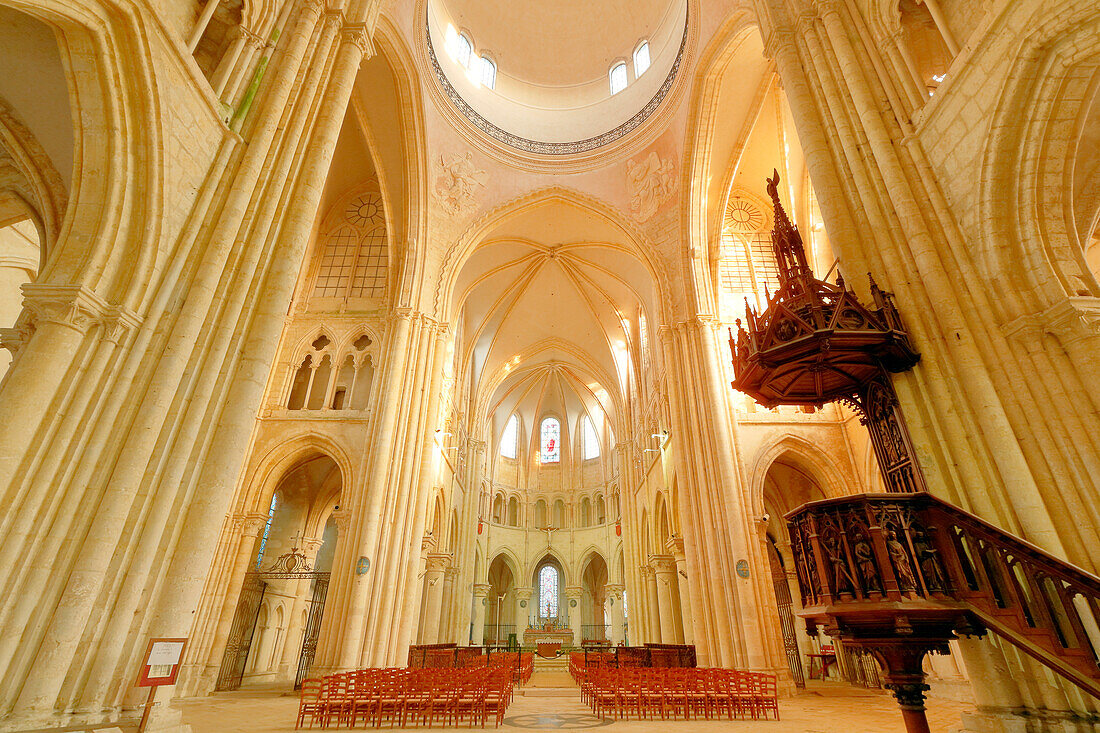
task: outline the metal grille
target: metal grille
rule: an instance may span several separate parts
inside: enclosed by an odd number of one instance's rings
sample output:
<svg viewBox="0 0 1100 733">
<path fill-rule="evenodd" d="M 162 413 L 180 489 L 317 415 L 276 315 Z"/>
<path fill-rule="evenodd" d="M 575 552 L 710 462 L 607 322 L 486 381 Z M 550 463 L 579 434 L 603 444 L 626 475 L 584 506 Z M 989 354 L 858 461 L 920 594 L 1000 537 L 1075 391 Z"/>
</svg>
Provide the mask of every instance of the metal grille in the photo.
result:
<svg viewBox="0 0 1100 733">
<path fill-rule="evenodd" d="M 792 598 L 785 570 L 782 566 L 781 560 L 775 547 L 769 543 L 769 552 L 772 576 L 782 632 L 784 648 L 790 670 L 796 687 L 805 688 L 805 679 L 797 640 Z"/>
<path fill-rule="evenodd" d="M 266 585 L 257 573 L 247 573 L 231 628 L 215 689 L 218 691 L 238 689 L 242 681 L 260 608 L 266 587 Z"/>
<path fill-rule="evenodd" d="M 306 679 L 315 656 L 329 583 L 329 573 L 317 573 L 314 583 L 312 596 L 309 601 L 307 620 L 303 635 L 303 641 L 296 675 L 294 689 L 300 689 L 302 682 Z"/>
</svg>

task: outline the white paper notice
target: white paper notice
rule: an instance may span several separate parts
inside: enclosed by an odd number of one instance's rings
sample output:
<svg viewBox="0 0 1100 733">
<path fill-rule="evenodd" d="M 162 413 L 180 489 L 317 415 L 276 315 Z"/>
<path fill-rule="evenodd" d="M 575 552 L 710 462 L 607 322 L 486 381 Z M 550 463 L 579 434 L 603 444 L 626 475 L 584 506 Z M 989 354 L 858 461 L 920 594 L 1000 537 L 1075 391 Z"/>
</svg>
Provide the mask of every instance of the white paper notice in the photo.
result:
<svg viewBox="0 0 1100 733">
<path fill-rule="evenodd" d="M 167 666 L 171 667 L 179 663 L 184 645 L 184 642 L 157 642 L 153 644 L 147 664 L 152 667 Z"/>
</svg>

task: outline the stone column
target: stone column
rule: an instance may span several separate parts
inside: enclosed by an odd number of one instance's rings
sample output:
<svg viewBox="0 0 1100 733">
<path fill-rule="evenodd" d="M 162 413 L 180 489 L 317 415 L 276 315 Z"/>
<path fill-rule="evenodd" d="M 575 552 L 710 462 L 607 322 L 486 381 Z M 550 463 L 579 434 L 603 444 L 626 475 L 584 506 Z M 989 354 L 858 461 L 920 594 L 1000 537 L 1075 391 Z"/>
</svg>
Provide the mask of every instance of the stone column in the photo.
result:
<svg viewBox="0 0 1100 733">
<path fill-rule="evenodd" d="M 605 589 L 608 607 L 607 621 L 610 626 L 610 640 L 613 645 L 617 645 L 624 640 L 623 594 L 626 586 L 622 584 L 606 584 Z"/>
<path fill-rule="evenodd" d="M 516 617 L 517 635 L 521 645 L 523 640 L 523 633 L 532 622 L 533 610 L 531 604 L 531 600 L 534 595 L 534 589 L 529 587 L 522 587 L 515 590 L 517 602 L 517 613 Z"/>
<path fill-rule="evenodd" d="M 438 622 L 440 630 L 438 635 L 439 643 L 461 640 L 465 637 L 456 637 L 453 632 L 453 622 L 456 578 L 459 574 L 459 569 L 455 566 L 453 557 L 450 566 L 444 572 L 442 607 Z"/>
<path fill-rule="evenodd" d="M 673 588 L 676 581 L 676 565 L 673 557 L 665 555 L 651 557 L 650 561 L 654 573 L 659 619 L 660 639 L 661 643 L 677 644 L 678 636 L 676 630 Z"/>
<path fill-rule="evenodd" d="M 426 568 L 424 576 L 425 601 L 424 606 L 424 614 L 421 620 L 421 643 L 431 644 L 438 643 L 440 628 L 439 622 L 442 605 L 444 585 L 446 572 L 450 566 L 451 555 L 432 553 L 426 557 Z"/>
<path fill-rule="evenodd" d="M 569 626 L 573 633 L 573 646 L 580 646 L 582 640 L 582 631 L 581 624 L 582 618 L 580 604 L 583 593 L 583 589 L 579 586 L 569 586 L 564 589 L 566 601 Z"/>
<path fill-rule="evenodd" d="M 674 536 L 669 538 L 666 544 L 667 549 L 674 559 L 676 571 L 682 622 L 683 644 L 694 644 L 694 620 L 691 607 L 690 588 L 688 577 L 687 563 L 683 538 L 679 536 Z"/>
<path fill-rule="evenodd" d="M 660 621 L 658 613 L 658 596 L 656 576 L 653 568 L 647 564 L 642 564 L 639 568 L 645 593 L 643 609 L 645 624 L 641 634 L 637 638 L 638 643 L 651 642 L 660 642 Z"/>
<path fill-rule="evenodd" d="M 487 598 L 492 586 L 484 583 L 475 583 L 473 586 L 473 609 L 472 624 L 473 626 L 471 643 L 475 646 L 481 646 L 484 642 L 484 634 L 486 607 L 488 602 Z"/>
</svg>

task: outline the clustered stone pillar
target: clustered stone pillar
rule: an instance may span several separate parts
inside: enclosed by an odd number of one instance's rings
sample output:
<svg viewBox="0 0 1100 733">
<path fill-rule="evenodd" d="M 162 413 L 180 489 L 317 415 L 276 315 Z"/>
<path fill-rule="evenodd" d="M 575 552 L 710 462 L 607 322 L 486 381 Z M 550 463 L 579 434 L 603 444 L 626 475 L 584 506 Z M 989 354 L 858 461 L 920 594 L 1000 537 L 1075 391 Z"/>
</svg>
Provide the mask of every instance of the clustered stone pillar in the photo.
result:
<svg viewBox="0 0 1100 733">
<path fill-rule="evenodd" d="M 578 646 L 582 643 L 583 639 L 582 617 L 580 604 L 583 593 L 582 587 L 578 586 L 569 586 L 564 589 L 566 601 L 569 626 L 573 633 L 573 644 Z"/>
<path fill-rule="evenodd" d="M 514 615 L 517 639 L 522 644 L 523 639 L 523 634 L 528 624 L 530 601 L 534 591 L 530 588 L 516 588 L 514 591 L 515 603 L 515 615 Z"/>
<path fill-rule="evenodd" d="M 669 555 L 651 556 L 651 564 L 655 578 L 660 635 L 660 643 L 677 643 L 678 639 L 675 620 L 675 603 L 673 595 L 676 581 L 676 567 L 674 559 Z"/>
<path fill-rule="evenodd" d="M 92 131 L 97 145 L 80 145 L 79 176 L 95 176 L 57 243 L 46 280 L 28 287 L 27 307 L 20 321 L 28 336 L 0 389 L 0 413 L 20 415 L 19 421 L 0 421 L 0 496 L 7 511 L 0 529 L 0 626 L 29 630 L 0 639 L 0 703 L 7 727 L 55 727 L 77 709 L 88 724 L 129 717 L 145 696 L 132 685 L 147 637 L 205 636 L 211 630 L 191 628 L 245 456 L 359 63 L 368 44 L 364 29 L 347 23 L 355 13 L 326 13 L 321 1 L 295 3 L 281 34 L 280 52 L 238 138 L 209 113 L 201 93 L 174 77 L 176 45 L 162 42 L 165 28 L 143 14 L 119 14 L 100 2 L 87 6 L 103 23 L 59 35 L 81 91 L 82 131 Z M 152 182 L 165 151 L 186 150 L 175 175 Z M 139 49 L 158 55 L 130 54 L 122 65 L 93 58 L 90 49 Z M 142 124 L 150 105 L 163 102 L 182 111 Z M 149 89 L 170 89 L 173 99 L 149 99 Z M 100 124 L 103 110 L 111 109 L 110 124 Z"/>
<path fill-rule="evenodd" d="M 610 627 L 610 642 L 614 645 L 618 645 L 624 641 L 625 635 L 624 629 L 623 596 L 626 586 L 622 584 L 606 584 L 605 590 L 608 612 L 608 620 Z"/>
<path fill-rule="evenodd" d="M 485 618 L 486 613 L 487 599 L 492 587 L 491 585 L 482 583 L 475 583 L 473 586 L 473 598 L 472 631 L 471 643 L 475 646 L 480 646 L 484 644 Z"/>
<path fill-rule="evenodd" d="M 426 557 L 426 567 L 424 575 L 424 616 L 425 622 L 421 626 L 422 633 L 421 642 L 427 644 L 438 643 L 441 628 L 439 622 L 442 607 L 446 575 L 450 567 L 451 556 L 447 554 L 431 553 Z"/>
<path fill-rule="evenodd" d="M 666 545 L 668 550 L 674 559 L 677 576 L 683 580 L 677 580 L 677 584 L 681 610 L 683 644 L 694 644 L 694 625 L 691 604 L 689 579 L 683 538 L 679 536 L 670 537 Z"/>
</svg>

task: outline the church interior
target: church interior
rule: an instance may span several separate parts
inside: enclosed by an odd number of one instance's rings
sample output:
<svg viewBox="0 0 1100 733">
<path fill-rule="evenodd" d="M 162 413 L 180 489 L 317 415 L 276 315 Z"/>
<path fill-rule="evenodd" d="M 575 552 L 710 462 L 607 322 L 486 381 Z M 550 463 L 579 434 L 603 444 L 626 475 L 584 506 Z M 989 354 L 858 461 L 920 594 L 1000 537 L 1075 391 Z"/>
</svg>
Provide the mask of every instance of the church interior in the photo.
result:
<svg viewBox="0 0 1100 733">
<path fill-rule="evenodd" d="M 1100 732 L 1100 73 L 1100 4 L 1091 0 L 0 0 L 0 728 L 0 732 L 204 733 L 344 726 L 695 729 L 997 733 Z"/>
</svg>

